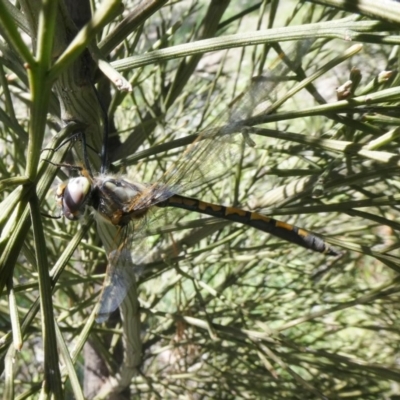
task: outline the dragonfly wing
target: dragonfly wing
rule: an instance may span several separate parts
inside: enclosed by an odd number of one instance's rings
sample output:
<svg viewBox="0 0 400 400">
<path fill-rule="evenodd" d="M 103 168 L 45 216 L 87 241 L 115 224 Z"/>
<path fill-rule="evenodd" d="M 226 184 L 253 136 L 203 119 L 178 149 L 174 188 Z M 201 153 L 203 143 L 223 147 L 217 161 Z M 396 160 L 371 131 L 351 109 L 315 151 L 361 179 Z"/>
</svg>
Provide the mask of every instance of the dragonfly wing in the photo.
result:
<svg viewBox="0 0 400 400">
<path fill-rule="evenodd" d="M 217 165 L 225 165 L 225 163 L 218 159 L 227 149 L 226 142 L 232 142 L 232 139 L 226 134 L 219 134 L 222 130 L 216 129 L 217 130 L 207 131 L 207 134 L 202 133 L 188 148 L 180 157 L 177 163 L 174 163 L 164 174 L 158 182 L 148 186 L 143 190 L 139 196 L 135 197 L 130 205 L 131 210 L 144 210 L 165 201 L 174 195 L 189 190 L 200 182 L 204 182 L 212 179 L 215 175 L 215 170 L 218 170 Z"/>
<path fill-rule="evenodd" d="M 125 298 L 128 291 L 135 282 L 136 278 L 134 265 L 129 253 L 125 250 L 121 251 L 115 250 L 109 256 L 109 263 L 103 288 L 101 294 L 99 311 L 96 320 L 99 322 L 103 322 L 108 319 L 109 314 L 116 310 Z"/>
<path fill-rule="evenodd" d="M 126 245 L 127 234 L 126 230 L 117 227 L 104 220 L 98 213 L 94 213 L 97 225 L 97 231 L 108 255 L 108 263 L 103 288 L 101 293 L 99 310 L 97 318 L 97 322 L 102 322 L 106 320 L 109 314 L 113 312 L 122 302 L 126 296 L 129 289 L 135 282 L 135 269 L 133 261 Z"/>
<path fill-rule="evenodd" d="M 101 323 L 107 320 L 109 315 L 119 307 L 126 297 L 129 290 L 136 282 L 136 278 L 141 273 L 143 264 L 145 264 L 149 255 L 147 249 L 148 244 L 144 236 L 145 231 L 140 224 L 145 222 L 143 219 L 135 225 L 134 222 L 123 228 L 114 226 L 104 219 L 97 213 L 95 213 L 98 233 L 108 254 L 108 264 L 99 302 L 100 302 L 99 309 L 96 320 Z"/>
<path fill-rule="evenodd" d="M 273 72 L 269 71 L 262 76 L 254 79 L 249 89 L 246 93 L 228 113 L 224 113 L 214 125 L 214 128 L 203 130 L 181 155 L 178 161 L 167 170 L 158 182 L 159 187 L 169 188 L 171 194 L 180 194 L 192 188 L 200 182 L 209 181 L 218 174 L 218 165 L 226 165 L 227 144 L 231 144 L 234 140 L 234 134 L 241 133 L 246 126 L 246 119 L 252 115 L 258 105 L 267 99 L 273 90 L 284 78 L 290 70 L 296 70 L 301 64 L 302 57 L 309 51 L 312 41 L 305 40 L 298 43 L 290 52 L 290 60 L 284 52 L 279 55 L 280 62 Z M 246 143 L 252 142 L 244 133 Z M 166 200 L 165 198 L 152 204 Z"/>
</svg>

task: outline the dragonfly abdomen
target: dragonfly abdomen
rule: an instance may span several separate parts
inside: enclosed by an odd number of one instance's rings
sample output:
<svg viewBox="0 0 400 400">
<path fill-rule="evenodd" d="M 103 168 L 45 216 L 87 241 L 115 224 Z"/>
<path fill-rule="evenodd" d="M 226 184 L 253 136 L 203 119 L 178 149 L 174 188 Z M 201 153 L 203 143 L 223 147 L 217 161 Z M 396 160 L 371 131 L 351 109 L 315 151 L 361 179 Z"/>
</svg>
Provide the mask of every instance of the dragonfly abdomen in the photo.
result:
<svg viewBox="0 0 400 400">
<path fill-rule="evenodd" d="M 294 243 L 311 250 L 330 255 L 336 255 L 340 254 L 339 252 L 328 245 L 325 241 L 311 233 L 301 228 L 295 226 L 255 212 L 246 211 L 235 207 L 227 207 L 205 202 L 199 200 L 177 195 L 175 195 L 164 202 L 158 204 L 159 207 L 175 207 L 209 215 L 223 219 L 236 222 L 253 227 L 261 231 L 266 232 L 285 240 Z"/>
</svg>

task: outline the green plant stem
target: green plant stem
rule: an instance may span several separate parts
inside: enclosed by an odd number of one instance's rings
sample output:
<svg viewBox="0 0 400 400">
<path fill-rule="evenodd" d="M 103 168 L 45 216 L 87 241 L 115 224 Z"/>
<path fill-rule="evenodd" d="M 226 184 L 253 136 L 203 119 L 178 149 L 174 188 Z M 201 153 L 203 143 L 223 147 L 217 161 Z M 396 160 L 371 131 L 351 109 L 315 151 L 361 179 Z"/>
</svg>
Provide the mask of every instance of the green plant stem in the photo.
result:
<svg viewBox="0 0 400 400">
<path fill-rule="evenodd" d="M 8 0 L 0 0 L 0 19 L 3 31 L 7 36 L 8 41 L 13 44 L 17 52 L 28 65 L 34 64 L 34 59 L 31 53 L 28 48 L 25 44 L 21 36 L 18 31 L 14 21 L 12 17 L 9 12 L 8 8 L 4 2 Z"/>
<path fill-rule="evenodd" d="M 92 18 L 78 33 L 63 53 L 57 60 L 49 72 L 48 80 L 52 81 L 55 80 L 67 67 L 71 65 L 73 61 L 77 59 L 81 53 L 85 50 L 89 43 L 98 32 L 114 17 L 120 12 L 121 6 L 121 0 L 108 0 L 103 2 L 100 7 L 95 13 Z"/>
<path fill-rule="evenodd" d="M 358 34 L 384 29 L 381 22 L 373 21 L 355 21 L 349 18 L 323 23 L 316 23 L 297 26 L 270 29 L 230 35 L 209 39 L 200 40 L 196 42 L 178 45 L 164 49 L 157 50 L 141 55 L 125 58 L 124 60 L 112 62 L 111 65 L 119 71 L 129 70 L 146 65 L 181 57 L 245 46 L 252 46 L 262 44 L 277 42 L 297 40 L 323 38 L 338 38 L 344 40 L 352 40 Z"/>
<path fill-rule="evenodd" d="M 99 48 L 106 57 L 109 53 L 114 49 L 122 42 L 126 39 L 128 35 L 141 26 L 147 19 L 164 5 L 168 0 L 149 0 L 151 1 L 142 2 L 122 20 L 113 31 L 102 40 L 98 45 Z"/>
<path fill-rule="evenodd" d="M 355 1 L 339 0 L 312 0 L 313 2 L 342 9 L 343 10 L 354 13 L 359 13 L 371 17 L 385 20 L 397 23 L 400 23 L 400 3 L 390 0 L 359 0 Z"/>
<path fill-rule="evenodd" d="M 30 207 L 32 224 L 35 244 L 36 256 L 36 260 L 38 268 L 39 286 L 41 310 L 43 344 L 44 350 L 44 364 L 45 383 L 44 391 L 52 395 L 57 399 L 63 398 L 62 384 L 59 366 L 58 354 L 53 309 L 51 283 L 50 278 L 46 252 L 45 254 L 46 245 L 41 218 L 39 200 L 35 193 L 30 199 Z"/>
</svg>

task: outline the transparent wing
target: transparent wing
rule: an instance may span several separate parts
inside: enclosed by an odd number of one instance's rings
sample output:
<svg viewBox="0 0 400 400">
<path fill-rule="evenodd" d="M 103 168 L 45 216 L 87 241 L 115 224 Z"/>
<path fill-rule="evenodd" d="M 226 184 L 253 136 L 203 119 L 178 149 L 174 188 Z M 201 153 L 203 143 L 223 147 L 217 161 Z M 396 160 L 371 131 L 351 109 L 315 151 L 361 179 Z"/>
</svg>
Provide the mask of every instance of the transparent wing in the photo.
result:
<svg viewBox="0 0 400 400">
<path fill-rule="evenodd" d="M 290 53 L 294 57 L 291 61 L 283 52 L 280 58 L 285 62 L 280 62 L 273 72 L 269 71 L 260 77 L 254 78 L 248 91 L 237 103 L 228 115 L 228 122 L 223 124 L 223 118 L 219 121 L 220 125 L 214 128 L 202 131 L 195 140 L 179 158 L 164 174 L 158 182 L 148 187 L 131 207 L 135 209 L 147 208 L 166 200 L 174 194 L 181 194 L 190 189 L 206 178 L 211 179 L 213 170 L 217 164 L 223 164 L 223 158 L 228 144 L 233 143 L 232 135 L 236 133 L 246 133 L 242 131 L 246 126 L 246 118 L 250 118 L 257 106 L 268 98 L 275 87 L 286 78 L 289 71 L 294 70 L 300 66 L 301 59 L 311 46 L 311 41 L 300 41 Z"/>
<path fill-rule="evenodd" d="M 164 210 L 159 210 L 150 216 L 144 218 L 123 228 L 119 228 L 104 220 L 99 214 L 95 213 L 98 233 L 102 241 L 107 252 L 108 263 L 105 277 L 99 300 L 100 303 L 97 316 L 96 321 L 100 323 L 106 321 L 111 313 L 117 309 L 122 303 L 133 284 L 135 284 L 137 277 L 141 275 L 144 265 L 152 261 L 152 254 L 149 250 L 147 238 L 148 232 L 144 228 L 148 225 L 154 226 L 157 222 L 161 223 L 161 217 L 165 214 Z"/>
<path fill-rule="evenodd" d="M 131 236 L 127 231 L 128 227 L 122 229 L 113 225 L 101 218 L 99 214 L 95 213 L 95 217 L 97 225 L 97 231 L 104 246 L 107 253 L 108 263 L 105 277 L 100 297 L 100 305 L 97 318 L 97 322 L 104 322 L 108 317 L 122 302 L 126 296 L 129 289 L 135 281 L 137 272 L 134 261 L 128 247 L 128 237 Z M 139 242 L 142 238 L 138 237 Z"/>
<path fill-rule="evenodd" d="M 136 279 L 136 270 L 130 252 L 125 249 L 120 250 L 115 250 L 110 253 L 108 257 L 108 265 L 105 279 L 100 298 L 100 305 L 96 321 L 100 323 L 108 319 L 109 314 L 116 310 L 126 296 L 128 291 Z"/>
</svg>

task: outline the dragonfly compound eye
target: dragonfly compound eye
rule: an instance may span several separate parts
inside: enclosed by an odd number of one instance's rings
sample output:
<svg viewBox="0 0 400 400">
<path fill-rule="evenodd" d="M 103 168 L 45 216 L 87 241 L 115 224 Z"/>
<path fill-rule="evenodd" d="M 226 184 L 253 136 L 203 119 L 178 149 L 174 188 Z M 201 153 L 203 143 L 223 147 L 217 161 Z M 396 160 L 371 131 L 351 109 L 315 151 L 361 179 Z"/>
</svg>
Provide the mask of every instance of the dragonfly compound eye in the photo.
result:
<svg viewBox="0 0 400 400">
<path fill-rule="evenodd" d="M 61 197 L 62 212 L 68 219 L 73 220 L 77 220 L 79 217 L 85 206 L 91 187 L 90 183 L 88 179 L 84 177 L 80 177 L 76 178 L 70 179 L 65 187 Z"/>
</svg>

